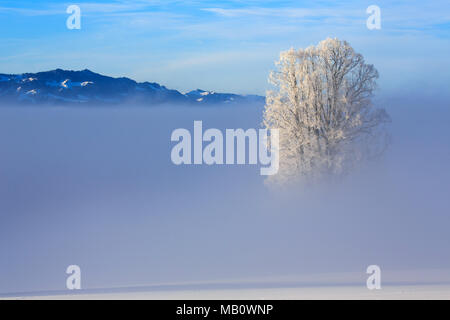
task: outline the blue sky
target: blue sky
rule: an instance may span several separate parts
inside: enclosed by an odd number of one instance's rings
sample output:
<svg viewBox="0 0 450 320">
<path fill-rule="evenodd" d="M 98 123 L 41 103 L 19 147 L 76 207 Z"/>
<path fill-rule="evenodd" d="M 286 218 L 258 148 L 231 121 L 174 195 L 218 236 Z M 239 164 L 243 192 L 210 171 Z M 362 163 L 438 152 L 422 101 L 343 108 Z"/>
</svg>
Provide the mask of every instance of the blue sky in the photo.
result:
<svg viewBox="0 0 450 320">
<path fill-rule="evenodd" d="M 280 51 L 295 47 L 306 47 L 328 37 L 337 37 L 346 40 L 380 70 L 380 86 L 387 91 L 416 91 L 419 87 L 432 94 L 448 89 L 450 64 L 448 58 L 450 51 L 450 1 L 396 1 L 394 5 L 387 1 L 277 1 L 263 0 L 236 1 L 88 0 L 69 2 L 59 1 L 1 0 L 0 5 L 0 73 L 34 72 L 59 68 L 78 70 L 88 68 L 99 73 L 115 76 L 125 76 L 141 81 L 155 81 L 182 91 L 199 88 L 240 93 L 263 93 L 268 88 L 267 77 Z M 82 30 L 68 30 L 66 26 L 66 8 L 71 4 L 78 4 L 82 11 Z M 366 25 L 366 8 L 373 3 L 381 8 L 382 30 L 367 30 Z"/>
</svg>

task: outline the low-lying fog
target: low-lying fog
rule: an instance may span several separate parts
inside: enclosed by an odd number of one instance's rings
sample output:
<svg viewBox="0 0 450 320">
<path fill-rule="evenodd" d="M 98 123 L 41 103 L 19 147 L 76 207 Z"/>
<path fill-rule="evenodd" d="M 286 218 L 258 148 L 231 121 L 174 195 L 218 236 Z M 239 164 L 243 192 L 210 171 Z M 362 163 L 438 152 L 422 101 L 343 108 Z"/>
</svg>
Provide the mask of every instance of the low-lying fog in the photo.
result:
<svg viewBox="0 0 450 320">
<path fill-rule="evenodd" d="M 418 99 L 413 102 L 390 101 L 386 106 L 391 118 L 392 143 L 383 158 L 354 173 L 341 182 L 305 189 L 274 191 L 264 186 L 264 177 L 259 175 L 259 165 L 233 166 L 175 166 L 170 159 L 172 131 L 177 128 L 193 129 L 193 120 L 203 120 L 203 128 L 260 128 L 262 106 L 132 108 L 45 108 L 31 107 L 17 108 L 1 107 L 0 113 L 0 293 L 46 290 L 65 290 L 67 265 L 75 264 L 81 267 L 83 288 L 147 285 L 151 284 L 279 277 L 322 273 L 361 272 L 363 276 L 367 265 L 378 264 L 382 270 L 450 269 L 450 191 L 450 109 L 446 102 L 427 102 Z"/>
</svg>

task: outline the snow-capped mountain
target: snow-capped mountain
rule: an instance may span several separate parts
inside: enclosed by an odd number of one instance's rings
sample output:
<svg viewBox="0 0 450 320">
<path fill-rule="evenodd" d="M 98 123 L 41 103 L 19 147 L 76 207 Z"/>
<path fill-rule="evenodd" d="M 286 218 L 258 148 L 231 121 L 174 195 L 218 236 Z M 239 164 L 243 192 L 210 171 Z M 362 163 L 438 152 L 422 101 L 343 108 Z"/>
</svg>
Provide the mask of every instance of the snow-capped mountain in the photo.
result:
<svg viewBox="0 0 450 320">
<path fill-rule="evenodd" d="M 114 78 L 95 73 L 89 70 L 71 71 L 57 69 L 51 71 L 35 73 L 13 74 L 0 74 L 0 106 L 20 104 L 53 105 L 69 104 L 74 105 L 136 104 L 142 105 L 181 104 L 199 105 L 208 104 L 227 104 L 264 102 L 264 97 L 251 95 L 239 95 L 206 91 L 198 89 L 184 94 L 176 90 L 169 89 L 156 83 L 145 82 L 139 83 L 128 78 Z"/>
</svg>

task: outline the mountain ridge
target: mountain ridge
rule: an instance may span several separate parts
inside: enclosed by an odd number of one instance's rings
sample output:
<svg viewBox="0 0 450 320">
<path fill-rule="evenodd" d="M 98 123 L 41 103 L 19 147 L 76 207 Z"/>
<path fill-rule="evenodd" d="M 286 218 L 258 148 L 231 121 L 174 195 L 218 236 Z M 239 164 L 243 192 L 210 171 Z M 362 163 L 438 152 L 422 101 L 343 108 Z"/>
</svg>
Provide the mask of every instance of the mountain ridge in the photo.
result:
<svg viewBox="0 0 450 320">
<path fill-rule="evenodd" d="M 241 95 L 230 93 L 220 93 L 198 89 L 183 93 L 174 89 L 170 89 L 156 82 L 138 82 L 126 77 L 111 77 L 100 74 L 87 69 L 77 71 L 59 69 L 34 73 L 10 74 L 0 74 L 0 105 L 90 105 L 120 105 L 131 104 L 147 106 L 170 104 L 205 105 L 212 105 L 247 103 L 264 103 L 264 97 L 255 95 Z"/>
</svg>

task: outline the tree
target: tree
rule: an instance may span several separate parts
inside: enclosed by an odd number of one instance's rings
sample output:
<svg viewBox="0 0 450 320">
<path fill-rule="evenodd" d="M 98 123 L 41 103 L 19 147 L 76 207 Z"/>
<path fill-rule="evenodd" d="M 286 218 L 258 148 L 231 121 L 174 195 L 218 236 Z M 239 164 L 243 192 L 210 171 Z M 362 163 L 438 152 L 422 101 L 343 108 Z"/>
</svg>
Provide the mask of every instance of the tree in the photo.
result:
<svg viewBox="0 0 450 320">
<path fill-rule="evenodd" d="M 280 132 L 279 150 L 280 166 L 278 174 L 270 177 L 269 181 L 282 183 L 299 179 L 312 181 L 331 175 L 342 175 L 364 159 L 372 158 L 382 153 L 387 144 L 387 135 L 384 124 L 389 121 L 389 117 L 383 109 L 376 109 L 371 102 L 379 72 L 373 66 L 365 63 L 362 55 L 355 52 L 347 42 L 336 39 L 326 39 L 317 45 L 298 50 L 291 49 L 280 54 L 280 60 L 276 63 L 277 69 L 270 74 L 269 82 L 274 85 L 274 90 L 267 92 L 263 121 L 263 125 L 269 129 L 278 128 Z"/>
</svg>

